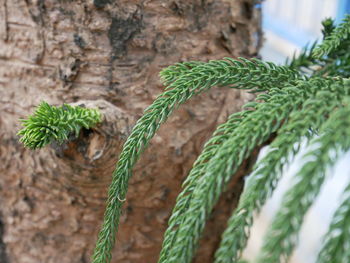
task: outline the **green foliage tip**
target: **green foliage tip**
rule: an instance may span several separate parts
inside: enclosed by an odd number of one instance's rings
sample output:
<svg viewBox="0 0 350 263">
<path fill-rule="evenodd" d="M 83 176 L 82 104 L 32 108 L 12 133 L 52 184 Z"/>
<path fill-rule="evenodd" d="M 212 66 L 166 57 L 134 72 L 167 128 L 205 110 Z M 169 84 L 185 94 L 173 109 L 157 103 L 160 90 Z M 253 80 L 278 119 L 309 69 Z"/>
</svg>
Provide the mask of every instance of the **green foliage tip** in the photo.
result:
<svg viewBox="0 0 350 263">
<path fill-rule="evenodd" d="M 17 133 L 21 136 L 20 140 L 26 148 L 35 149 L 41 148 L 55 141 L 59 143 L 62 143 L 67 140 L 71 134 L 78 136 L 79 132 L 82 127 L 88 129 L 102 121 L 102 115 L 97 109 L 90 109 L 64 104 L 59 107 L 52 106 L 45 102 L 41 102 L 35 111 L 35 113 L 22 121 L 24 128 Z"/>
<path fill-rule="evenodd" d="M 332 52 L 340 46 L 342 41 L 346 40 L 349 37 L 350 33 L 350 15 L 347 15 L 343 20 L 341 24 L 332 30 L 333 28 L 329 19 L 323 22 L 324 26 L 324 31 L 332 31 L 330 34 L 326 35 L 324 41 L 313 51 L 313 55 L 315 58 L 319 58 Z"/>
</svg>

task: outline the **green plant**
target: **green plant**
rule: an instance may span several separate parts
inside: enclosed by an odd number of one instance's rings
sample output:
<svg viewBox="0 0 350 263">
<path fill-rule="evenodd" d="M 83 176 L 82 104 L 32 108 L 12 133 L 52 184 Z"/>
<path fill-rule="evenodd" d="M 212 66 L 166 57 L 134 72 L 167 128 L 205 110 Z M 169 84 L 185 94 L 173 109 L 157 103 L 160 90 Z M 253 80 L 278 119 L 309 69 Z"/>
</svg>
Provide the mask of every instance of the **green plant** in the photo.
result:
<svg viewBox="0 0 350 263">
<path fill-rule="evenodd" d="M 19 139 L 27 148 L 34 149 L 41 148 L 54 141 L 61 143 L 68 139 L 69 135 L 73 133 L 78 136 L 79 132 L 82 127 L 88 129 L 101 121 L 102 116 L 98 110 L 94 109 L 88 109 L 77 106 L 73 106 L 66 104 L 60 107 L 52 106 L 45 102 L 41 102 L 34 114 L 28 117 L 28 119 L 22 121 L 24 128 L 19 131 L 18 135 L 23 136 Z"/>
<path fill-rule="evenodd" d="M 118 229 L 121 208 L 126 195 L 129 180 L 132 175 L 132 169 L 140 155 L 160 126 L 176 108 L 194 96 L 215 86 L 245 89 L 258 94 L 254 102 L 247 103 L 242 112 L 232 114 L 224 124 L 220 125 L 206 144 L 184 183 L 169 221 L 158 263 L 190 262 L 196 250 L 203 229 L 213 207 L 242 162 L 252 154 L 252 151 L 273 138 L 268 154 L 254 165 L 253 171 L 249 177 L 237 207 L 229 220 L 220 245 L 215 256 L 215 263 L 238 262 L 249 237 L 249 230 L 253 222 L 253 213 L 260 210 L 275 189 L 281 176 L 282 168 L 289 163 L 299 150 L 302 139 L 306 139 L 315 148 L 306 155 L 312 157 L 302 168 L 295 177 L 295 183 L 285 195 L 282 206 L 277 214 L 265 239 L 258 262 L 271 263 L 287 261 L 297 242 L 297 237 L 305 214 L 317 196 L 327 175 L 326 171 L 329 166 L 333 165 L 339 155 L 350 149 L 350 82 L 349 78 L 350 56 L 350 16 L 347 16 L 342 24 L 335 28 L 332 20 L 328 19 L 323 22 L 324 41 L 319 45 L 313 44 L 285 66 L 279 66 L 256 59 L 249 60 L 242 58 L 203 62 L 183 62 L 164 69 L 160 74 L 166 89 L 145 111 L 134 127 L 131 134 L 125 143 L 109 189 L 106 212 L 93 257 L 93 263 L 105 263 L 111 261 L 111 251 L 115 242 L 115 235 Z M 348 226 L 350 215 L 349 197 L 345 196 L 345 200 L 336 212 L 319 257 L 319 262 L 339 262 L 348 257 L 346 248 L 350 245 Z M 349 192 L 349 187 L 344 191 L 347 196 Z"/>
</svg>

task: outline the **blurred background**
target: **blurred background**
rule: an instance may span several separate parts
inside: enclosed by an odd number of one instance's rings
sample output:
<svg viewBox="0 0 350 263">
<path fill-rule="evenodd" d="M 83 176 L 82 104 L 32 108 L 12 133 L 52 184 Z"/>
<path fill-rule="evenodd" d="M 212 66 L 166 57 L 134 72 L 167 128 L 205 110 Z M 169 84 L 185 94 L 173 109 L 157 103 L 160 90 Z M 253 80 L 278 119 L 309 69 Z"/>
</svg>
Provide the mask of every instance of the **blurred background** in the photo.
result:
<svg viewBox="0 0 350 263">
<path fill-rule="evenodd" d="M 263 13 L 263 27 L 265 35 L 265 41 L 261 53 L 264 59 L 276 62 L 283 63 L 288 56 L 290 57 L 294 52 L 298 52 L 304 46 L 322 37 L 321 30 L 321 21 L 325 18 L 329 17 L 334 18 L 338 24 L 346 14 L 350 12 L 350 0 L 344 0 L 265 0 L 262 5 Z"/>
<path fill-rule="evenodd" d="M 287 57 L 291 58 L 294 53 L 299 53 L 301 49 L 317 40 L 322 38 L 321 29 L 321 21 L 329 17 L 333 18 L 338 24 L 343 19 L 345 15 L 350 13 L 350 0 L 265 0 L 261 6 L 263 13 L 263 27 L 265 38 L 264 45 L 260 53 L 263 59 L 281 64 L 285 63 Z M 299 241 L 299 245 L 292 257 L 291 263 L 311 263 L 316 262 L 316 256 L 321 246 L 322 237 L 326 233 L 330 221 L 335 210 L 341 200 L 341 193 L 349 182 L 350 166 L 350 153 L 348 151 L 333 169 L 328 169 L 329 177 L 328 181 L 323 188 L 321 194 L 312 208 L 309 212 L 303 226 Z M 244 258 L 252 262 L 259 251 L 265 233 L 269 224 L 280 205 L 283 194 L 293 182 L 293 176 L 297 173 L 304 161 L 302 156 L 308 151 L 308 147 L 304 144 L 302 150 L 288 167 L 285 167 L 283 178 L 273 196 L 265 206 L 255 221 L 251 234 L 251 238 L 244 253 Z M 266 149 L 260 154 L 263 156 Z"/>
</svg>

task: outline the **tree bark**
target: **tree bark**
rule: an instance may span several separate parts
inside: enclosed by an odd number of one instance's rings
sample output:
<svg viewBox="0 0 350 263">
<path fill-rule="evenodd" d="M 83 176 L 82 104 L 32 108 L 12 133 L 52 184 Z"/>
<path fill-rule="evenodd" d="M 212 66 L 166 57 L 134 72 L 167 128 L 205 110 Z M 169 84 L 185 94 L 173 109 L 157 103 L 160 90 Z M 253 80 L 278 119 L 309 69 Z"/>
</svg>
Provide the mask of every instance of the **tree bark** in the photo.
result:
<svg viewBox="0 0 350 263">
<path fill-rule="evenodd" d="M 251 57 L 256 55 L 260 44 L 260 11 L 248 0 L 176 0 L 172 1 L 148 0 L 96 0 L 92 1 L 38 0 L 0 0 L 0 139 L 0 263 L 80 263 L 89 262 L 103 216 L 107 189 L 122 145 L 142 112 L 164 89 L 159 80 L 158 73 L 162 68 L 180 61 L 217 59 L 225 57 Z M 239 110 L 251 97 L 242 91 L 215 88 L 180 107 L 157 134 L 135 168 L 130 184 L 112 261 L 120 263 L 156 262 L 166 225 L 180 187 L 193 162 L 200 152 L 203 144 L 217 125 L 225 120 L 229 113 Z M 20 127 L 19 119 L 28 116 L 42 99 L 54 105 L 60 105 L 64 102 L 99 108 L 104 115 L 104 122 L 94 129 L 83 130 L 78 138 L 73 138 L 63 145 L 54 145 L 35 151 L 24 149 L 16 134 Z M 205 234 L 196 261 L 204 263 L 210 262 L 229 213 L 234 206 L 241 190 L 242 181 L 238 175 L 231 188 L 215 210 Z M 240 174 L 246 169 L 246 162 Z"/>
</svg>

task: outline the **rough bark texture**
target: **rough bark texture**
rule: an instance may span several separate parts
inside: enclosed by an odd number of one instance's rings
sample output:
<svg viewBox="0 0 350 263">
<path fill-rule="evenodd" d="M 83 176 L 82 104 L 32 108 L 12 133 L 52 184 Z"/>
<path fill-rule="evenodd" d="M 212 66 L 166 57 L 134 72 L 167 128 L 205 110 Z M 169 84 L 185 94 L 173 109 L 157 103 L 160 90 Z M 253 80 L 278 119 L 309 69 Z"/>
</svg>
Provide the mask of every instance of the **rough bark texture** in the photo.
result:
<svg viewBox="0 0 350 263">
<path fill-rule="evenodd" d="M 83 263 L 89 261 L 103 215 L 107 188 L 122 145 L 136 121 L 145 109 L 163 89 L 157 74 L 164 67 L 179 61 L 216 59 L 226 57 L 255 56 L 259 45 L 259 10 L 253 8 L 252 0 L 177 0 L 173 1 L 147 0 L 87 0 L 0 0 L 0 158 L 0 263 Z M 159 131 L 137 165 L 129 189 L 112 262 L 124 263 L 129 262 L 156 262 L 166 224 L 182 182 L 205 141 L 218 123 L 223 122 L 229 113 L 239 110 L 241 105 L 251 98 L 243 92 L 226 89 L 213 89 L 181 107 Z M 52 146 L 34 152 L 23 148 L 15 134 L 20 128 L 18 120 L 28 115 L 42 99 L 52 104 L 75 103 L 100 108 L 104 115 L 104 122 L 94 129 L 81 131 L 80 137 L 60 146 Z M 234 206 L 241 189 L 241 180 L 237 180 L 231 184 L 234 191 L 229 191 L 215 211 L 204 237 L 196 261 L 204 263 L 211 262 L 211 257 L 230 210 Z"/>
</svg>

